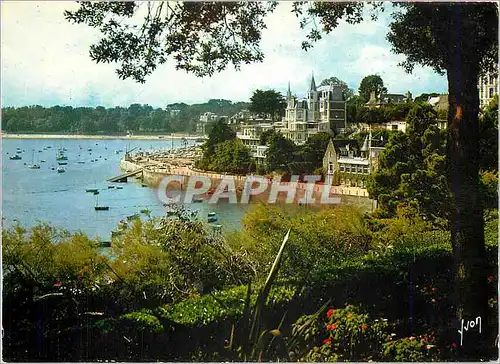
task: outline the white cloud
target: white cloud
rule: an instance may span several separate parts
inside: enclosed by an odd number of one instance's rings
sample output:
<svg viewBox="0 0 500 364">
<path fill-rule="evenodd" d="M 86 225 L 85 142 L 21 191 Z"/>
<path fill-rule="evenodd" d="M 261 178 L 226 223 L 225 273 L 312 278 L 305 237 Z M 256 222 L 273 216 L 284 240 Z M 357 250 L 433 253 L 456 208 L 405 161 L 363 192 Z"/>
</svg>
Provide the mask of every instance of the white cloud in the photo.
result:
<svg viewBox="0 0 500 364">
<path fill-rule="evenodd" d="M 249 99 L 254 89 L 274 88 L 284 93 L 290 80 L 293 92 L 303 96 L 308 86 L 310 75 L 313 70 L 318 83 L 324 78 L 334 75 L 346 81 L 351 87 L 356 88 L 363 77 L 371 73 L 380 73 L 392 92 L 403 92 L 407 89 L 432 90 L 444 88 L 445 80 L 433 74 L 431 70 L 417 69 L 415 76 L 407 75 L 396 65 L 402 58 L 389 52 L 389 45 L 385 39 L 387 16 L 376 22 L 366 22 L 354 26 L 342 23 L 331 34 L 326 36 L 306 53 L 300 48 L 306 32 L 300 29 L 298 20 L 290 11 L 291 3 L 281 3 L 275 12 L 266 19 L 267 29 L 263 31 L 262 48 L 266 57 L 262 63 L 243 65 L 240 71 L 229 69 L 210 78 L 198 78 L 183 71 L 176 71 L 172 60 L 158 68 L 145 84 L 138 84 L 130 80 L 119 80 L 115 72 L 115 65 L 93 63 L 88 54 L 89 46 L 99 38 L 98 31 L 83 25 L 72 25 L 64 19 L 63 10 L 79 6 L 72 2 L 2 2 L 2 104 L 17 106 L 35 104 L 51 105 L 62 104 L 77 106 L 82 105 L 126 106 L 135 102 L 163 107 L 168 103 L 184 101 L 188 103 L 203 102 L 211 98 L 223 98 L 236 101 Z"/>
</svg>

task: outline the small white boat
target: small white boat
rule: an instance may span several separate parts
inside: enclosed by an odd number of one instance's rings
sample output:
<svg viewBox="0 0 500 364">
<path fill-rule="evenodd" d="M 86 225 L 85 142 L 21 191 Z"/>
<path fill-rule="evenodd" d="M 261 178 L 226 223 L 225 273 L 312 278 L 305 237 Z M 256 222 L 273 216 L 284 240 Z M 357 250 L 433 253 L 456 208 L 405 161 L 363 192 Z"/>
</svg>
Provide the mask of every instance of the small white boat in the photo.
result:
<svg viewBox="0 0 500 364">
<path fill-rule="evenodd" d="M 57 168 L 57 172 L 60 173 L 64 173 L 66 171 L 64 167 L 60 166 Z"/>
</svg>

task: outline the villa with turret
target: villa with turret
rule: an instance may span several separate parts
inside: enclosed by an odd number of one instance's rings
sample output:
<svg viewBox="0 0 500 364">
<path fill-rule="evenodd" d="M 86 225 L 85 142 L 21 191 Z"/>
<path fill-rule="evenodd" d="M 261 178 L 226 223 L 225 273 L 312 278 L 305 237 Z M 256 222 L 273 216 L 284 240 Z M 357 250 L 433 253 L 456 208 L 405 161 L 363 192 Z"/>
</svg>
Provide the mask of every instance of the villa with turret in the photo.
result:
<svg viewBox="0 0 500 364">
<path fill-rule="evenodd" d="M 346 124 L 346 113 L 345 108 L 346 102 L 340 84 L 332 84 L 316 87 L 314 76 L 312 76 L 309 89 L 305 98 L 298 98 L 294 95 L 292 95 L 289 84 L 286 100 L 287 104 L 284 117 L 279 128 L 282 134 L 293 141 L 297 144 L 302 144 L 311 136 L 319 132 L 333 132 L 337 133 L 345 128 Z"/>
</svg>

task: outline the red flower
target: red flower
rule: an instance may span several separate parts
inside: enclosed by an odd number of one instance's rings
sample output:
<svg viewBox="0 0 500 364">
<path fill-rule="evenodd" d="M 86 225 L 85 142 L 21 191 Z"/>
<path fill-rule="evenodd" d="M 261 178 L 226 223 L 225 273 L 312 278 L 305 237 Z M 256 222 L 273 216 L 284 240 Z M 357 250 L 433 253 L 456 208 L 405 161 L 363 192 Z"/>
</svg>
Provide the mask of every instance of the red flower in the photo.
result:
<svg viewBox="0 0 500 364">
<path fill-rule="evenodd" d="M 323 344 L 330 344 L 331 343 L 331 339 L 329 336 L 329 338 L 322 340 Z"/>
<path fill-rule="evenodd" d="M 427 288 L 429 287 L 425 286 L 423 287 L 424 291 L 427 291 L 429 289 Z"/>
<path fill-rule="evenodd" d="M 327 330 L 333 330 L 337 328 L 339 326 L 336 324 L 330 324 L 328 325 L 327 326 Z"/>
<path fill-rule="evenodd" d="M 456 346 L 456 343 L 452 343 L 451 346 L 451 347 L 456 348 L 457 344 Z"/>
<path fill-rule="evenodd" d="M 488 275 L 488 282 L 492 282 L 494 279 L 494 277 L 490 275 L 489 277 Z"/>
<path fill-rule="evenodd" d="M 361 328 L 363 331 L 367 329 L 368 327 L 368 325 L 364 324 L 363 325 L 362 323 Z"/>
<path fill-rule="evenodd" d="M 334 313 L 335 312 L 333 308 L 327 311 L 327 317 L 330 318 L 331 318 L 331 317 Z"/>
<path fill-rule="evenodd" d="M 62 283 L 60 282 L 56 282 L 55 284 L 54 282 L 54 287 L 61 287 L 62 285 Z"/>
</svg>

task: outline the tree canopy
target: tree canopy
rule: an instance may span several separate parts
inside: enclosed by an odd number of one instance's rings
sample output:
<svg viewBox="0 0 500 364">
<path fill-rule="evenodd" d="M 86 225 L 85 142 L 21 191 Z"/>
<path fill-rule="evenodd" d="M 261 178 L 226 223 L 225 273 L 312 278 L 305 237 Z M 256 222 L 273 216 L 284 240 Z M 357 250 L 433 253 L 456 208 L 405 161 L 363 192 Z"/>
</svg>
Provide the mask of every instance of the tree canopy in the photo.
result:
<svg viewBox="0 0 500 364">
<path fill-rule="evenodd" d="M 250 99 L 251 103 L 249 109 L 253 112 L 260 114 L 270 115 L 274 121 L 278 116 L 282 115 L 284 110 L 286 107 L 286 102 L 282 94 L 274 90 L 262 90 L 257 89 L 253 93 L 252 97 Z"/>
<path fill-rule="evenodd" d="M 164 108 L 153 107 L 149 105 L 133 104 L 128 107 L 105 108 L 101 106 L 89 107 L 55 106 L 48 108 L 37 105 L 16 108 L 12 107 L 2 107 L 2 130 L 10 133 L 33 132 L 66 132 L 90 134 L 106 133 L 110 134 L 132 132 L 136 133 L 145 132 L 149 133 L 194 132 L 201 113 L 211 112 L 221 115 L 231 116 L 248 107 L 249 103 L 224 100 L 212 99 L 205 103 L 189 105 L 182 103 L 169 104 Z"/>
<path fill-rule="evenodd" d="M 266 152 L 266 163 L 269 170 L 274 171 L 288 171 L 287 165 L 294 160 L 293 156 L 295 149 L 295 144 L 289 139 L 285 137 L 280 133 L 275 133 L 269 138 L 268 143 L 268 148 Z"/>
<path fill-rule="evenodd" d="M 359 94 L 363 99 L 367 103 L 370 98 L 371 92 L 374 91 L 377 96 L 382 93 L 387 92 L 387 90 L 384 85 L 382 78 L 378 75 L 368 75 L 363 78 L 361 82 L 358 90 Z"/>
<path fill-rule="evenodd" d="M 242 63 L 263 61 L 263 54 L 259 47 L 262 29 L 266 28 L 263 18 L 275 8 L 276 3 L 252 2 L 130 2 L 81 2 L 78 11 L 65 11 L 66 20 L 78 24 L 82 23 L 98 29 L 104 37 L 90 47 L 90 57 L 98 63 L 107 63 L 116 62 L 120 64 L 117 73 L 121 79 L 131 78 L 144 84 L 146 78 L 161 64 L 165 63 L 170 58 L 174 60 L 177 68 L 202 76 L 208 76 L 221 71 L 231 63 L 237 70 Z"/>
<path fill-rule="evenodd" d="M 445 133 L 437 128 L 437 116 L 435 110 L 429 105 L 416 103 L 410 111 L 406 119 L 407 125 L 407 133 L 399 132 L 391 135 L 379 161 L 379 168 L 371 177 L 368 184 L 368 191 L 371 197 L 377 199 L 382 213 L 389 217 L 396 214 L 398 205 L 403 204 L 414 206 L 420 213 L 431 221 L 437 221 L 446 227 L 449 208 L 449 196 L 445 173 Z"/>
</svg>

